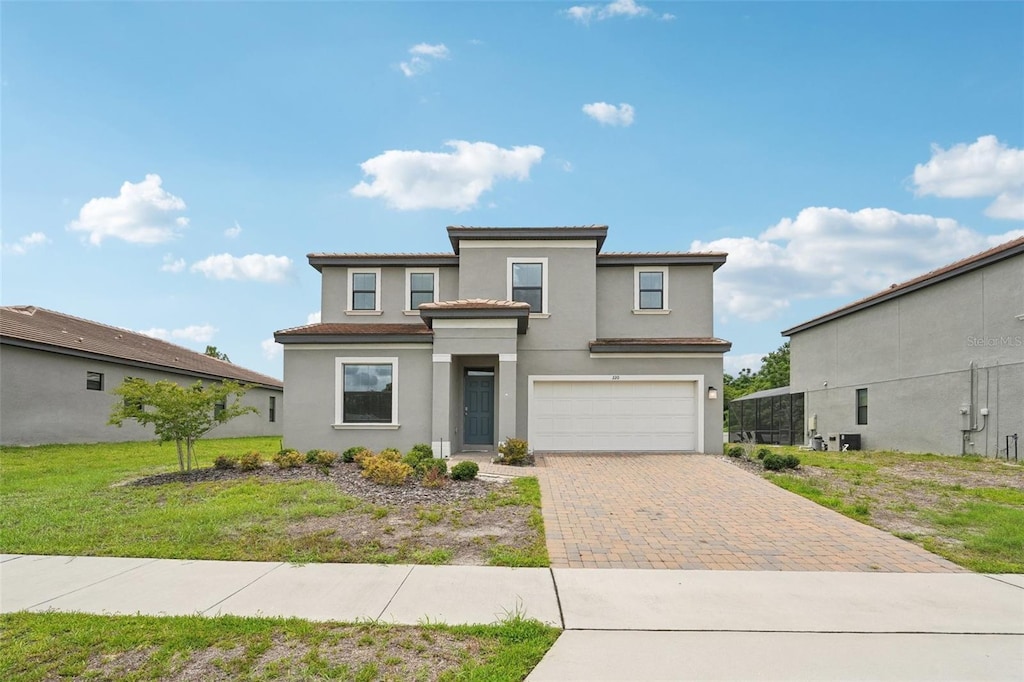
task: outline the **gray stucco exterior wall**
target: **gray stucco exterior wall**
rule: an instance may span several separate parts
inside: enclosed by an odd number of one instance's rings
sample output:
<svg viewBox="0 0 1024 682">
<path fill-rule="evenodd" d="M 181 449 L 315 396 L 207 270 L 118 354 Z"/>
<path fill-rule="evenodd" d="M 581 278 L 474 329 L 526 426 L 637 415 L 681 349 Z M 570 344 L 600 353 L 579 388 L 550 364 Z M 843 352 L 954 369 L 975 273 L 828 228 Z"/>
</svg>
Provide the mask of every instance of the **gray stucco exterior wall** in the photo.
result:
<svg viewBox="0 0 1024 682">
<path fill-rule="evenodd" d="M 379 314 L 352 313 L 348 311 L 349 299 L 348 273 L 350 269 L 363 269 L 334 266 L 322 268 L 321 321 L 329 322 L 411 323 L 419 322 L 418 315 L 406 314 L 406 269 L 424 269 L 410 264 L 410 266 L 380 266 L 381 280 L 379 285 L 381 310 Z M 437 268 L 439 281 L 438 300 L 452 300 L 457 298 L 459 267 L 443 266 Z"/>
<path fill-rule="evenodd" d="M 1015 433 L 1024 439 L 1024 320 L 1017 317 L 1024 313 L 1024 256 L 1009 258 L 791 335 L 791 390 L 806 393 L 806 413 L 809 419 L 816 415 L 818 433 L 861 433 L 863 448 L 996 456 L 1005 445 L 1005 435 Z M 868 424 L 857 424 L 856 390 L 866 387 L 868 398 Z"/>
<path fill-rule="evenodd" d="M 119 428 L 107 424 L 112 406 L 119 398 L 110 392 L 128 376 L 149 381 L 168 380 L 184 385 L 195 384 L 196 378 L 179 374 L 3 344 L 0 348 L 0 441 L 5 445 L 36 445 L 40 444 L 142 441 L 156 438 L 151 427 L 145 429 L 132 421 Z M 207 434 L 209 438 L 282 435 L 284 419 L 283 391 L 259 387 L 251 390 L 244 396 L 243 403 L 257 407 L 259 414 L 244 415 L 217 427 Z M 86 372 L 103 373 L 103 390 L 86 389 Z M 268 409 L 271 395 L 276 399 L 275 421 L 270 423 Z"/>
<path fill-rule="evenodd" d="M 597 296 L 597 338 L 657 337 L 713 337 L 713 266 L 668 266 L 667 300 L 669 313 L 634 312 L 634 266 L 601 266 L 597 268 L 596 288 Z M 645 267 L 641 270 L 659 270 L 659 266 Z"/>
</svg>

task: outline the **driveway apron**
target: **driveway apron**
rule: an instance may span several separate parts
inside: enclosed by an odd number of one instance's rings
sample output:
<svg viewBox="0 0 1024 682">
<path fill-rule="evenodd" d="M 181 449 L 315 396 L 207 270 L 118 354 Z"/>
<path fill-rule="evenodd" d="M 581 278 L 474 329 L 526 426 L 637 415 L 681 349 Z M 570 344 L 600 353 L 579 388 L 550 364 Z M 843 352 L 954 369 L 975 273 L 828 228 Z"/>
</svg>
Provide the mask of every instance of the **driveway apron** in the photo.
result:
<svg viewBox="0 0 1024 682">
<path fill-rule="evenodd" d="M 855 521 L 780 488 L 717 457 L 702 455 L 571 454 L 543 456 L 539 470 L 548 550 L 553 568 L 640 568 L 756 570 L 912 572 L 954 572 L 964 570 L 946 560 L 887 533 Z"/>
</svg>

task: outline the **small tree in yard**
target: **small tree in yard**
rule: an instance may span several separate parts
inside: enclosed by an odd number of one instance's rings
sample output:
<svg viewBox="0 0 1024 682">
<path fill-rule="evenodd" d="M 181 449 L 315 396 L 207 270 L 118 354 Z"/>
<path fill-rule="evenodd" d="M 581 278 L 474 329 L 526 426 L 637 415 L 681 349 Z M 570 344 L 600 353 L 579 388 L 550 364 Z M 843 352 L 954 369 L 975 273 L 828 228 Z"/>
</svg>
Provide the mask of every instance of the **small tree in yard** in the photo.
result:
<svg viewBox="0 0 1024 682">
<path fill-rule="evenodd" d="M 152 424 L 159 441 L 175 441 L 181 471 L 191 470 L 195 442 L 216 426 L 246 413 L 259 413 L 255 407 L 241 404 L 241 397 L 251 388 L 232 381 L 207 385 L 200 381 L 188 387 L 166 380 L 150 383 L 142 379 L 129 378 L 110 392 L 122 398 L 114 405 L 108 423 L 120 427 L 127 420 L 133 419 L 143 426 Z M 235 400 L 229 403 L 230 396 L 235 396 Z"/>
</svg>

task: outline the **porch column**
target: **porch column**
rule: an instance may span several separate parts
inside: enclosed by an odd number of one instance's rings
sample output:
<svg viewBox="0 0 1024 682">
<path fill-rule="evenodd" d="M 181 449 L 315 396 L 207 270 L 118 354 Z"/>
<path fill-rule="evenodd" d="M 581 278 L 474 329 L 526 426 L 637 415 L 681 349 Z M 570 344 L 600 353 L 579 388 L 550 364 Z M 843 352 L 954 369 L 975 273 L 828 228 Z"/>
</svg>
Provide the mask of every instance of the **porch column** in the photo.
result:
<svg viewBox="0 0 1024 682">
<path fill-rule="evenodd" d="M 431 444 L 435 457 L 448 459 L 451 454 L 450 411 L 451 354 L 433 354 L 432 423 L 432 440 Z"/>
<path fill-rule="evenodd" d="M 503 354 L 498 355 L 499 362 L 497 394 L 498 416 L 498 425 L 497 441 L 502 441 L 509 437 L 518 437 L 516 430 L 516 416 L 517 358 L 515 353 Z"/>
</svg>

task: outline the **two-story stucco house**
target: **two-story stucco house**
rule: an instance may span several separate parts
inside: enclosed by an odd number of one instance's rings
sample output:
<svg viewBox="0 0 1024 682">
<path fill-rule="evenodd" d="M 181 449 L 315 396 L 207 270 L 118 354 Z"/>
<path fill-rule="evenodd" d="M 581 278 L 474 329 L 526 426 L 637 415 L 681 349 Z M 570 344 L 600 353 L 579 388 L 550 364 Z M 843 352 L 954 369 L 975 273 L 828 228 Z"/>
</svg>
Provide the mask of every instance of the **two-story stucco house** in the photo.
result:
<svg viewBox="0 0 1024 682">
<path fill-rule="evenodd" d="M 357 444 L 376 449 L 392 446 L 405 450 L 418 441 L 431 444 L 437 457 L 463 450 L 493 450 L 506 437 L 526 438 L 535 452 L 584 451 L 722 451 L 722 410 L 719 398 L 724 354 L 731 344 L 713 336 L 713 272 L 726 261 L 725 253 L 602 253 L 607 226 L 582 227 L 512 228 L 448 227 L 451 253 L 409 254 L 310 253 L 308 262 L 322 274 L 322 322 L 276 332 L 275 339 L 283 345 L 286 408 L 285 445 L 303 450 L 315 447 L 340 449 Z"/>
</svg>

